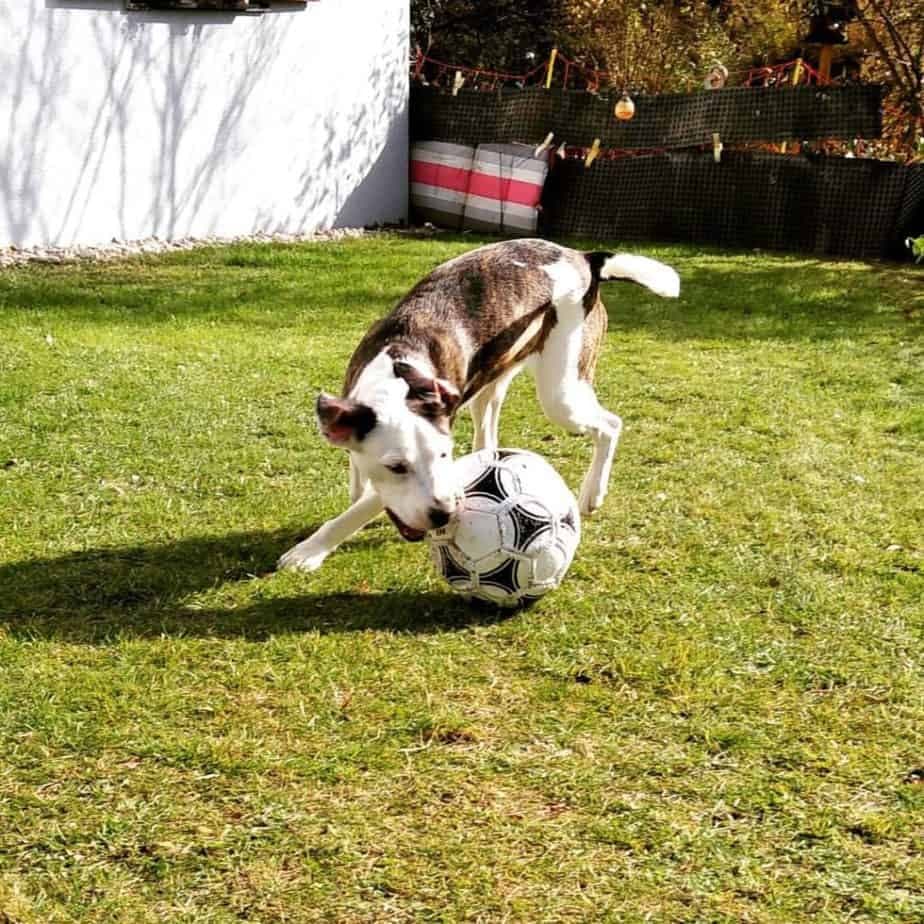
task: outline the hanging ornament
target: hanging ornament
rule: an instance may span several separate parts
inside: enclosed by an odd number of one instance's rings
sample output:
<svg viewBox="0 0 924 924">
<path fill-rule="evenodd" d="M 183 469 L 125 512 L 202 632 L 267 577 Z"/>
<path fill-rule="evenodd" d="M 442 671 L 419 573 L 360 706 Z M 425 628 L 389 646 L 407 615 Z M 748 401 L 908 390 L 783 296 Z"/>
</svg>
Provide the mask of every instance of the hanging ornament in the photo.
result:
<svg viewBox="0 0 924 924">
<path fill-rule="evenodd" d="M 707 75 L 704 81 L 703 85 L 705 89 L 720 89 L 725 86 L 729 75 L 728 69 L 720 62 L 716 61 Z"/>
<path fill-rule="evenodd" d="M 622 121 L 627 121 L 633 118 L 635 111 L 635 105 L 627 92 L 623 92 L 620 98 L 617 102 L 614 108 L 614 114 L 616 118 Z"/>
</svg>

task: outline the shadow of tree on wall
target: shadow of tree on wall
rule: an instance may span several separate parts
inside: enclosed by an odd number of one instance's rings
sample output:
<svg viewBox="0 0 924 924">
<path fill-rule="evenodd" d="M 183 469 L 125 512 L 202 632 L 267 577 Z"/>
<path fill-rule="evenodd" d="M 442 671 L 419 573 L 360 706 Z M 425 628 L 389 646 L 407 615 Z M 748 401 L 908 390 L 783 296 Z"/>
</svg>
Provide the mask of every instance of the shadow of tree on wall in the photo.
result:
<svg viewBox="0 0 924 924">
<path fill-rule="evenodd" d="M 381 190 L 392 188 L 396 174 L 403 180 L 406 175 L 408 142 L 407 77 L 403 61 L 388 68 L 380 56 L 365 62 L 358 62 L 356 66 L 365 68 L 367 85 L 381 88 L 382 105 L 374 105 L 366 101 L 355 101 L 346 120 L 352 128 L 349 135 L 344 134 L 329 113 L 314 121 L 310 129 L 312 136 L 323 138 L 320 158 L 306 163 L 299 176 L 299 190 L 294 199 L 293 207 L 282 220 L 265 214 L 264 231 L 280 230 L 287 226 L 307 226 L 321 218 L 321 225 L 346 227 L 363 224 L 371 195 L 382 195 Z M 381 45 L 385 48 L 401 47 L 396 35 L 382 38 Z M 403 24 L 396 22 L 393 27 L 399 31 Z"/>
<path fill-rule="evenodd" d="M 228 13 L 168 14 L 122 13 L 120 1 L 27 0 L 26 19 L 0 4 L 0 30 L 21 31 L 23 43 L 5 52 L 13 76 L 6 138 L 0 149 L 0 208 L 15 243 L 38 238 L 52 244 L 80 239 L 91 211 L 112 208 L 111 234 L 129 238 L 142 232 L 175 239 L 189 233 L 223 233 L 223 204 L 232 204 L 261 171 L 279 170 L 279 164 L 247 161 L 258 140 L 251 133 L 261 106 L 272 105 L 273 66 L 284 50 L 296 13 L 247 18 Z M 395 60 L 396 34 L 381 37 L 378 56 L 353 63 L 365 71 L 366 86 L 381 88 L 377 104 L 358 97 L 346 119 L 341 111 L 305 116 L 312 121 L 292 136 L 313 138 L 299 175 L 291 177 L 292 198 L 255 207 L 251 231 L 294 230 L 363 222 L 380 186 L 395 188 L 386 179 L 396 170 L 406 173 L 405 71 Z M 73 171 L 69 190 L 57 214 L 49 215 L 41 187 L 52 171 L 60 188 L 62 170 Z M 68 62 L 67 30 L 79 15 L 94 44 L 83 50 L 79 69 Z M 97 92 L 86 111 L 63 111 L 62 103 L 75 81 L 88 82 Z M 54 125 L 67 124 L 70 138 L 80 138 L 81 152 L 50 149 L 63 136 Z M 293 91 L 315 100 L 331 91 L 317 80 Z M 235 43 L 225 42 L 227 27 L 239 30 Z M 333 36 L 332 41 L 347 42 L 347 36 Z M 138 132 L 139 112 L 145 130 Z M 314 15 L 310 8 L 297 16 Z"/>
<path fill-rule="evenodd" d="M 0 211 L 4 215 L 14 241 L 24 239 L 37 222 L 42 238 L 48 238 L 52 232 L 39 207 L 39 182 L 51 155 L 49 138 L 42 127 L 59 115 L 60 85 L 66 74 L 66 62 L 63 56 L 54 53 L 62 38 L 63 29 L 54 17 L 45 15 L 34 0 L 29 4 L 23 45 L 17 45 L 7 38 L 0 46 L 0 72 L 12 74 L 12 82 L 2 90 L 7 95 L 9 111 L 0 156 Z M 0 3 L 0 35 L 15 37 L 12 7 Z M 10 58 L 11 66 L 7 65 L 3 58 Z"/>
</svg>

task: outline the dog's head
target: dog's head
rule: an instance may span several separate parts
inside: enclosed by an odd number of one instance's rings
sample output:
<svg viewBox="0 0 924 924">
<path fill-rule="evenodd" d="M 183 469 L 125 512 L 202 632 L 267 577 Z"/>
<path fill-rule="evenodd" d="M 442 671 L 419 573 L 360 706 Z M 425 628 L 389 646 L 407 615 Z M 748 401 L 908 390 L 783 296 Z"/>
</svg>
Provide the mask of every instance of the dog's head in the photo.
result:
<svg viewBox="0 0 924 924">
<path fill-rule="evenodd" d="M 432 377 L 405 362 L 393 361 L 387 380 L 378 382 L 366 397 L 367 402 L 321 394 L 317 402 L 317 415 L 321 432 L 332 445 L 348 450 L 360 476 L 370 482 L 402 536 L 410 542 L 422 539 L 426 531 L 446 524 L 458 505 L 460 492 L 454 476 L 451 424 L 460 399 L 458 392 L 447 382 Z"/>
</svg>

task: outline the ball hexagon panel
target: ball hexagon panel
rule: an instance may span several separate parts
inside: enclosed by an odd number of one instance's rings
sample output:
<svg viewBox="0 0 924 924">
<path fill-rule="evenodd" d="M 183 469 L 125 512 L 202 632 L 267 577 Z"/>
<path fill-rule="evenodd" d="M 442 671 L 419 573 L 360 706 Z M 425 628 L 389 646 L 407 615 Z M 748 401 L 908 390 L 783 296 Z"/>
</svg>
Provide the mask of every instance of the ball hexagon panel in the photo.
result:
<svg viewBox="0 0 924 924">
<path fill-rule="evenodd" d="M 506 549 L 494 549 L 470 563 L 470 570 L 479 576 L 489 573 L 502 566 L 511 557 Z"/>
<path fill-rule="evenodd" d="M 465 485 L 476 479 L 486 466 L 494 462 L 494 452 L 487 450 L 482 450 L 478 452 L 459 457 L 454 461 L 456 476 L 460 484 Z"/>
<path fill-rule="evenodd" d="M 447 547 L 437 547 L 439 558 L 438 565 L 443 576 L 451 583 L 460 587 L 470 588 L 472 584 L 471 572 L 465 563 L 460 563 Z"/>
<path fill-rule="evenodd" d="M 501 531 L 497 515 L 489 511 L 467 508 L 464 516 L 459 518 L 452 543 L 470 560 L 474 561 L 493 551 L 501 549 L 502 543 Z"/>
<path fill-rule="evenodd" d="M 504 484 L 501 478 L 502 473 L 500 469 L 492 464 L 482 470 L 473 480 L 465 484 L 464 492 L 467 498 L 481 497 L 500 502 L 510 496 L 510 492 Z"/>
<path fill-rule="evenodd" d="M 575 535 L 579 535 L 579 523 L 576 510 L 569 509 L 566 513 L 559 518 L 559 522 L 562 528 L 569 530 Z"/>
<path fill-rule="evenodd" d="M 500 522 L 504 548 L 513 551 L 521 551 L 544 535 L 550 538 L 554 537 L 555 518 L 546 507 L 534 498 L 519 496 L 507 505 L 500 516 Z"/>
<path fill-rule="evenodd" d="M 490 571 L 478 573 L 478 589 L 485 589 L 491 588 L 501 592 L 505 596 L 518 596 L 520 592 L 519 572 L 520 560 L 511 556 L 504 556 L 500 564 Z"/>
<path fill-rule="evenodd" d="M 533 558 L 533 576 L 535 583 L 544 586 L 550 585 L 555 586 L 559 583 L 570 563 L 571 556 L 560 543 L 556 542 L 537 550 Z"/>
</svg>

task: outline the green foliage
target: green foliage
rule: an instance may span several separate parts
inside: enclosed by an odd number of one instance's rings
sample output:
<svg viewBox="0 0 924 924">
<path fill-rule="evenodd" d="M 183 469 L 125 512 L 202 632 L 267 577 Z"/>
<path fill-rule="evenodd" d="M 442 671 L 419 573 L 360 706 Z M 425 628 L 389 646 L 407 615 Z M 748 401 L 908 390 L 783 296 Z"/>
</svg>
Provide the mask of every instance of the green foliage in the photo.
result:
<svg viewBox="0 0 924 924">
<path fill-rule="evenodd" d="M 863 46 L 867 53 L 864 68 L 865 79 L 886 84 L 890 89 L 884 120 L 884 135 L 896 146 L 913 155 L 924 132 L 924 0 L 856 0 L 857 20 L 853 40 Z"/>
<path fill-rule="evenodd" d="M 526 3 L 519 0 L 413 0 L 411 7 L 411 41 L 435 57 L 449 62 L 500 69 L 517 74 L 523 73 L 548 56 L 554 42 L 557 19 L 557 0 L 536 0 Z"/>
<path fill-rule="evenodd" d="M 611 74 L 611 83 L 657 92 L 698 89 L 714 61 L 722 61 L 731 71 L 773 61 L 794 47 L 800 22 L 800 9 L 798 3 L 779 0 L 760 0 L 746 3 L 735 0 L 719 4 L 702 0 L 677 3 L 667 0 L 612 3 L 601 0 L 571 0 L 564 4 L 565 15 L 562 38 L 566 47 L 579 49 L 578 56 L 588 56 Z"/>
<path fill-rule="evenodd" d="M 626 423 L 606 506 L 586 523 L 579 553 L 566 583 L 531 609 L 510 615 L 465 605 L 445 592 L 420 547 L 402 544 L 388 522 L 375 522 L 311 575 L 272 572 L 276 555 L 347 502 L 346 459 L 319 439 L 311 415 L 316 391 L 336 388 L 360 334 L 430 267 L 479 243 L 472 236 L 387 236 L 319 246 L 238 246 L 102 265 L 33 267 L 0 273 L 0 920 L 20 924 L 465 921 L 904 922 L 924 920 L 924 593 L 920 462 L 924 448 L 924 315 L 917 268 L 678 247 L 635 247 L 676 265 L 684 284 L 680 300 L 664 301 L 634 287 L 606 284 L 610 330 L 597 377 L 600 396 Z M 586 439 L 567 436 L 543 419 L 527 381 L 516 382 L 500 425 L 504 443 L 542 451 L 575 486 L 590 458 Z M 471 426 L 461 414 L 458 448 L 468 448 Z"/>
<path fill-rule="evenodd" d="M 613 84 L 652 91 L 667 91 L 699 87 L 714 61 L 720 60 L 731 69 L 770 62 L 793 50 L 801 23 L 801 5 L 795 0 L 729 0 L 719 3 L 702 0 L 628 0 L 616 3 L 605 0 L 561 0 L 557 2 L 521 3 L 510 0 L 491 0 L 487 4 L 470 0 L 416 0 L 412 5 L 412 30 L 414 41 L 435 57 L 452 63 L 473 64 L 522 74 L 531 64 L 546 58 L 553 45 L 580 62 L 607 71 Z"/>
</svg>

